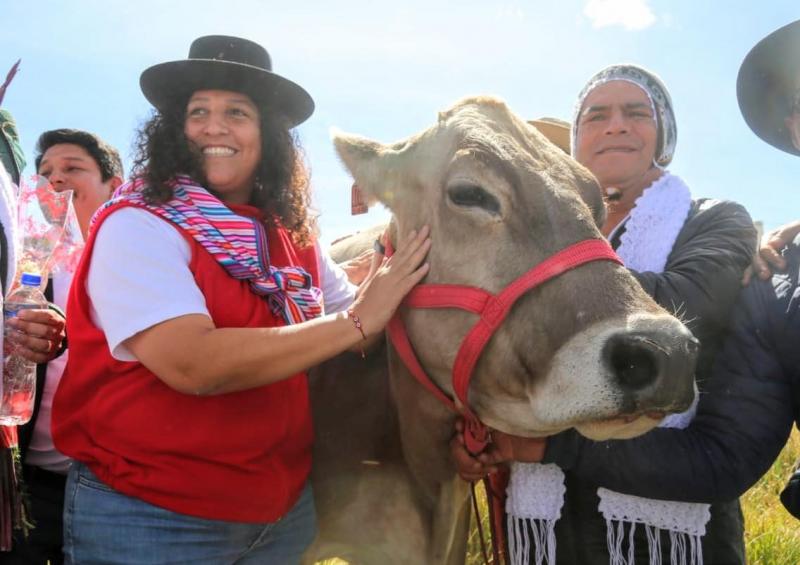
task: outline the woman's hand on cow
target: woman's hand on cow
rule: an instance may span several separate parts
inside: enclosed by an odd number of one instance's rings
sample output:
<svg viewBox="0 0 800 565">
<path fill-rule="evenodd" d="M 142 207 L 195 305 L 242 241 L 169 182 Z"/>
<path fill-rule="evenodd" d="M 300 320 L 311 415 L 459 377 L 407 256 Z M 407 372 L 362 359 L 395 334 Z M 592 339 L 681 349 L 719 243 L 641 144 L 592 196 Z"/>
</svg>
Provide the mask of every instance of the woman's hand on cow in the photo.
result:
<svg viewBox="0 0 800 565">
<path fill-rule="evenodd" d="M 430 248 L 429 226 L 424 226 L 419 232 L 411 231 L 392 256 L 387 259 L 375 251 L 370 272 L 362 283 L 353 309 L 360 319 L 364 333 L 368 336 L 380 333 L 384 328 L 407 293 L 428 273 L 429 265 L 424 260 Z"/>
<path fill-rule="evenodd" d="M 752 264 L 745 272 L 743 284 L 747 286 L 754 272 L 761 280 L 766 280 L 772 276 L 773 271 L 783 271 L 786 267 L 785 259 L 781 256 L 781 251 L 795 239 L 800 233 L 800 219 L 775 229 L 764 235 L 754 256 Z"/>
<path fill-rule="evenodd" d="M 16 353 L 28 360 L 37 363 L 45 363 L 56 357 L 66 334 L 64 318 L 58 312 L 45 308 L 40 309 L 28 309 L 20 310 L 15 318 L 8 319 L 5 323 L 15 330 L 7 333 L 7 337 L 16 347 Z"/>
<path fill-rule="evenodd" d="M 463 436 L 464 425 L 463 420 L 458 419 L 455 426 L 456 432 L 450 442 L 451 457 L 461 478 L 470 482 L 479 480 L 490 474 L 498 471 L 500 466 L 512 461 L 527 462 L 538 462 L 542 460 L 546 446 L 546 438 L 525 438 L 511 435 L 495 430 L 491 431 L 492 441 L 482 453 L 475 455 L 470 454 L 466 448 Z"/>
</svg>

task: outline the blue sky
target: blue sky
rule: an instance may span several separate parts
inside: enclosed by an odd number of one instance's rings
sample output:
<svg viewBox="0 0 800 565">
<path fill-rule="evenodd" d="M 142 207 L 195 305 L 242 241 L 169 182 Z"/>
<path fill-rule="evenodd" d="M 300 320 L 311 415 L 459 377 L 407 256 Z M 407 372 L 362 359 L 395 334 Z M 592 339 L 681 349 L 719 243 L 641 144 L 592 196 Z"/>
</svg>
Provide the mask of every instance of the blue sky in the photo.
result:
<svg viewBox="0 0 800 565">
<path fill-rule="evenodd" d="M 672 93 L 678 124 L 678 145 L 671 171 L 683 177 L 695 195 L 737 200 L 769 228 L 800 217 L 800 160 L 762 143 L 746 126 L 736 105 L 735 82 L 741 60 L 756 42 L 773 30 L 800 17 L 798 0 L 752 1 L 699 2 L 695 0 L 434 1 L 366 2 L 304 0 L 296 3 L 250 0 L 134 1 L 100 0 L 16 2 L 2 0 L 4 28 L 0 38 L 0 75 L 18 58 L 24 59 L 3 105 L 15 115 L 31 163 L 36 137 L 47 128 L 72 127 L 94 131 L 119 148 L 129 164 L 134 131 L 151 111 L 137 84 L 141 70 L 155 63 L 185 58 L 191 40 L 203 34 L 237 35 L 258 41 L 270 51 L 276 71 L 304 85 L 316 100 L 317 112 L 298 129 L 310 164 L 323 241 L 384 220 L 387 213 L 378 208 L 363 216 L 349 216 L 349 177 L 334 154 L 329 133 L 332 126 L 390 143 L 432 125 L 438 112 L 466 95 L 493 94 L 501 97 L 522 117 L 554 116 L 569 119 L 577 92 L 595 71 L 611 63 L 636 62 L 660 74 Z"/>
</svg>

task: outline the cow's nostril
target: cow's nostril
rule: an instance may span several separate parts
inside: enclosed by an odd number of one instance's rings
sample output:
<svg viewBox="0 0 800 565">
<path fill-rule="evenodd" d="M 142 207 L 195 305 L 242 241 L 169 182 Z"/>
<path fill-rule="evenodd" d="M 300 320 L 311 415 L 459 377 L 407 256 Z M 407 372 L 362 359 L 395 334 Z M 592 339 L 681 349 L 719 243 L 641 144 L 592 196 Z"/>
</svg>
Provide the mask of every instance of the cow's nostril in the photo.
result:
<svg viewBox="0 0 800 565">
<path fill-rule="evenodd" d="M 636 390 L 641 389 L 651 384 L 656 380 L 659 370 L 656 352 L 646 338 L 634 335 L 616 335 L 609 339 L 604 349 L 604 357 L 614 376 L 621 386 L 630 390 Z"/>
</svg>

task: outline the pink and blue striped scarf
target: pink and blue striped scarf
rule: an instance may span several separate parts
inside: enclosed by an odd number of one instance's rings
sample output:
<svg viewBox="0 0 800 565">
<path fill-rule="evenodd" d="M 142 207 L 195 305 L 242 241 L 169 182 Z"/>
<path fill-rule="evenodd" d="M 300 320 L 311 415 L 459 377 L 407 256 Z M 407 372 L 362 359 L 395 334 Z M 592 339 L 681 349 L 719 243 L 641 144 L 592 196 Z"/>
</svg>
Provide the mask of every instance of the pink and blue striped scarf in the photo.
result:
<svg viewBox="0 0 800 565">
<path fill-rule="evenodd" d="M 159 205 L 150 204 L 145 199 L 142 192 L 147 183 L 140 177 L 121 186 L 115 193 L 113 198 L 97 211 L 95 218 L 106 208 L 123 202 L 143 208 L 176 225 L 189 234 L 234 278 L 248 281 L 252 292 L 265 298 L 274 314 L 283 318 L 287 325 L 298 323 L 318 317 L 322 312 L 322 298 L 320 289 L 312 286 L 311 276 L 301 267 L 274 268 L 270 263 L 267 241 L 267 230 L 259 220 L 237 215 L 222 202 L 187 176 L 178 176 L 169 183 L 173 190 L 173 198 L 165 204 Z"/>
</svg>

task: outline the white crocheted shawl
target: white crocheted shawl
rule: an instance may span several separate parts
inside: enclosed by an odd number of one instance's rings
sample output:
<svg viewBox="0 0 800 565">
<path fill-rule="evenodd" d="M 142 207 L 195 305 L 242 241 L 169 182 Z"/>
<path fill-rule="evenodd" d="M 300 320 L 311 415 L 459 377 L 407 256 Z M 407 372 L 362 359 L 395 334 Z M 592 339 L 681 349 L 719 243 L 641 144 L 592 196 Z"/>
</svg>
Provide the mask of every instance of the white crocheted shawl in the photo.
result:
<svg viewBox="0 0 800 565">
<path fill-rule="evenodd" d="M 633 533 L 638 523 L 646 528 L 650 552 L 650 565 L 661 565 L 660 529 L 670 533 L 670 560 L 673 565 L 702 565 L 702 550 L 700 541 L 710 514 L 708 505 L 648 499 L 598 488 L 599 508 L 607 523 L 607 539 L 611 565 L 634 565 Z M 507 492 L 508 536 L 511 563 L 515 564 L 529 564 L 532 547 L 534 560 L 537 565 L 545 563 L 555 564 L 556 547 L 554 531 L 555 523 L 560 517 L 565 491 L 563 471 L 554 464 L 513 463 Z M 617 252 L 627 268 L 640 272 L 663 272 L 674 244 L 688 216 L 691 205 L 691 194 L 683 180 L 665 171 L 636 201 L 631 213 L 615 230 L 625 229 Z M 685 428 L 694 416 L 697 402 L 697 397 L 689 411 L 667 417 L 660 427 Z"/>
</svg>

